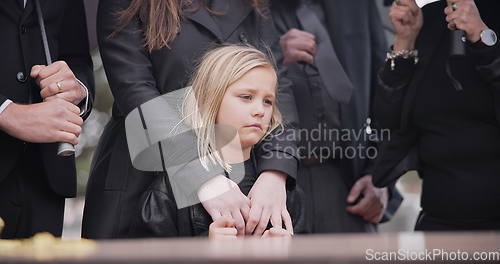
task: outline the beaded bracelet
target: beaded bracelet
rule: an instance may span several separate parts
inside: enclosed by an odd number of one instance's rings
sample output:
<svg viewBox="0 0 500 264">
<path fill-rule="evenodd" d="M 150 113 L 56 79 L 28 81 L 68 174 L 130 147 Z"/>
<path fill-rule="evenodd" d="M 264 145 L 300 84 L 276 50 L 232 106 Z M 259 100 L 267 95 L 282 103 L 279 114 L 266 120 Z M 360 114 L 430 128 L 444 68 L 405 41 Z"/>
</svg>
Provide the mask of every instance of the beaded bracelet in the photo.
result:
<svg viewBox="0 0 500 264">
<path fill-rule="evenodd" d="M 391 70 L 392 72 L 395 68 L 395 60 L 398 59 L 409 59 L 413 58 L 414 62 L 414 64 L 417 64 L 419 59 L 418 56 L 418 50 L 415 49 L 411 50 L 401 50 L 396 52 L 391 49 L 391 51 L 387 53 L 386 60 L 386 61 L 390 60 L 391 62 Z"/>
</svg>

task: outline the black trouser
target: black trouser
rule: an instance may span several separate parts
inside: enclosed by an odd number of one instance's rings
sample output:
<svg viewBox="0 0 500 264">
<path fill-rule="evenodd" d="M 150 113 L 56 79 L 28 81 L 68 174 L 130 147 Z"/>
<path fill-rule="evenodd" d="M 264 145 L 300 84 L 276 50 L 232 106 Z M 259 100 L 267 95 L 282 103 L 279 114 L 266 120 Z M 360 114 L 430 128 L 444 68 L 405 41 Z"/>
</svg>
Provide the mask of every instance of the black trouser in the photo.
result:
<svg viewBox="0 0 500 264">
<path fill-rule="evenodd" d="M 439 218 L 429 215 L 422 210 L 419 214 L 415 227 L 415 231 L 479 231 L 496 230 L 500 230 L 500 219 L 498 220 L 483 219 L 477 220 L 468 220 L 446 219 Z"/>
<path fill-rule="evenodd" d="M 0 217 L 5 221 L 5 227 L 1 235 L 2 238 L 23 238 L 30 237 L 39 232 L 49 232 L 56 236 L 61 236 L 62 232 L 64 209 L 64 198 L 58 195 L 52 191 L 47 180 L 39 152 L 37 144 L 27 144 L 23 153 L 19 158 L 15 167 L 5 179 L 0 182 Z"/>
</svg>

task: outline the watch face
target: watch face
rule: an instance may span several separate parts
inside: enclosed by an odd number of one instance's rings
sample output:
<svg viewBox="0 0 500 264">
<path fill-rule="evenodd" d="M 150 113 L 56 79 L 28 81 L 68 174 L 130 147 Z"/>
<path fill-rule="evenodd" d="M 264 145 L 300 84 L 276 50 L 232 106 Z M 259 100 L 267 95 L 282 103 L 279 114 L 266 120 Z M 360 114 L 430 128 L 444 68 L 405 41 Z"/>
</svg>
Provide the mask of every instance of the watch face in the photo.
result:
<svg viewBox="0 0 500 264">
<path fill-rule="evenodd" d="M 489 46 L 493 46 L 496 44 L 497 40 L 497 36 L 494 31 L 490 29 L 485 29 L 481 34 L 481 40 L 485 45 Z"/>
</svg>

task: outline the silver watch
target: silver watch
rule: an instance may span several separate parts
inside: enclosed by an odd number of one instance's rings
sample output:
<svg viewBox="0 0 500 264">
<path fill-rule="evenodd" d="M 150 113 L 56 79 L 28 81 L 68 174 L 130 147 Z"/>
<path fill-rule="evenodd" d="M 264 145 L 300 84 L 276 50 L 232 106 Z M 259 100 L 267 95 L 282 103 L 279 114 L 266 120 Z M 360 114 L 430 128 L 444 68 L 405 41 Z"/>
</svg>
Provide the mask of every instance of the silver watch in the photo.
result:
<svg viewBox="0 0 500 264">
<path fill-rule="evenodd" d="M 486 45 L 492 47 L 490 46 L 494 46 L 497 42 L 497 36 L 495 32 L 493 30 L 489 29 L 486 29 L 481 32 L 480 37 L 481 41 Z"/>
</svg>

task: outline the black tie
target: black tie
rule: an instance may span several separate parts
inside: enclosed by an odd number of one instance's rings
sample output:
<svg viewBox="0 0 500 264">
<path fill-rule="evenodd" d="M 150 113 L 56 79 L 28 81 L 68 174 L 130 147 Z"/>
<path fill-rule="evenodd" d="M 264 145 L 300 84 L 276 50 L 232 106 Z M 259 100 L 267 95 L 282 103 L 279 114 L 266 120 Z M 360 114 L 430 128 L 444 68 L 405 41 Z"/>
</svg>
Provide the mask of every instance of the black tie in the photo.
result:
<svg viewBox="0 0 500 264">
<path fill-rule="evenodd" d="M 322 80 L 330 96 L 335 100 L 339 102 L 346 103 L 350 101 L 354 87 L 343 68 L 331 43 L 328 33 L 314 12 L 307 5 L 303 4 L 297 9 L 296 13 L 301 25 L 304 30 L 315 35 L 316 36 L 317 50 L 316 54 L 314 58 L 314 63 L 318 69 Z"/>
</svg>

